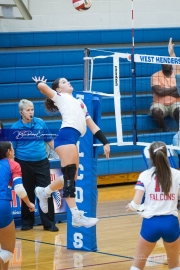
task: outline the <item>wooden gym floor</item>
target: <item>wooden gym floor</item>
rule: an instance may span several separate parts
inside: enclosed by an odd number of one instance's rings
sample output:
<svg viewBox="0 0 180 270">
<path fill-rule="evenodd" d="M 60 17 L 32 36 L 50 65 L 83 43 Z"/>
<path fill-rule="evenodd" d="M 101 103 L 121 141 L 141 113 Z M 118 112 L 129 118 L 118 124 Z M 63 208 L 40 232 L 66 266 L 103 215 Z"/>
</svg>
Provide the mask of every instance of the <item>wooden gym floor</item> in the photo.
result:
<svg viewBox="0 0 180 270">
<path fill-rule="evenodd" d="M 139 215 L 131 212 L 125 213 L 125 205 L 132 199 L 134 192 L 134 184 L 112 187 L 103 187 L 98 189 L 99 193 L 99 200 L 98 204 L 97 215 L 100 219 L 97 225 L 97 238 L 98 252 L 85 252 L 70 250 L 66 250 L 66 223 L 60 223 L 56 225 L 59 227 L 59 232 L 56 233 L 44 231 L 41 226 L 36 226 L 32 230 L 24 232 L 17 228 L 16 239 L 16 246 L 13 260 L 10 263 L 9 270 L 68 270 L 72 269 L 101 270 L 126 270 L 130 269 L 136 244 L 139 234 L 142 219 Z M 147 262 L 145 269 L 154 270 L 163 270 L 168 269 L 164 247 L 161 240 L 160 240 Z"/>
</svg>

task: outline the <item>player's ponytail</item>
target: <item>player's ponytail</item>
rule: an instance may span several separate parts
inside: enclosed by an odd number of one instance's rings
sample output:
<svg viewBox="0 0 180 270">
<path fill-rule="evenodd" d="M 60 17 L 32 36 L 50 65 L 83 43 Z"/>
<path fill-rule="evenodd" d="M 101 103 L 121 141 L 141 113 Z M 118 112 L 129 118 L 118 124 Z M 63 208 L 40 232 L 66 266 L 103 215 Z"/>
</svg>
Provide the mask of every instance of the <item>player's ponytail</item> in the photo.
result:
<svg viewBox="0 0 180 270">
<path fill-rule="evenodd" d="M 12 147 L 10 142 L 8 141 L 0 141 L 0 160 L 4 158 L 6 158 L 7 151 L 11 149 Z"/>
<path fill-rule="evenodd" d="M 167 195 L 169 194 L 172 183 L 172 176 L 169 163 L 168 160 L 167 154 L 167 150 L 166 145 L 162 142 L 153 142 L 150 146 L 149 150 L 150 156 L 151 159 L 153 164 L 151 165 L 155 166 L 155 170 L 152 175 L 156 175 L 158 183 L 161 187 L 163 192 Z"/>
<path fill-rule="evenodd" d="M 54 102 L 50 99 L 48 98 L 46 99 L 44 104 L 46 109 L 51 112 L 57 112 L 58 110 L 57 106 L 55 106 Z M 56 79 L 52 84 L 52 89 L 56 91 L 56 90 L 59 86 L 59 82 L 60 78 Z"/>
<path fill-rule="evenodd" d="M 55 106 L 53 101 L 51 99 L 47 98 L 46 99 L 44 103 L 45 108 L 49 111 L 52 112 L 57 112 L 58 110 L 57 106 Z"/>
</svg>

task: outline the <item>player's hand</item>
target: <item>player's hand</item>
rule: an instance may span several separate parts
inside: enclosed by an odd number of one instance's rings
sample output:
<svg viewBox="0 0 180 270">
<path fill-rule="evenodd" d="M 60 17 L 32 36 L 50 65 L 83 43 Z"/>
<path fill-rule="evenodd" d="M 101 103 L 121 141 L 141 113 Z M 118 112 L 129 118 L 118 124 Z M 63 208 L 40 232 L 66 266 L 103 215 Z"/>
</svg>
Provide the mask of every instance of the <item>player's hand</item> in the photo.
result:
<svg viewBox="0 0 180 270">
<path fill-rule="evenodd" d="M 174 44 L 172 42 L 172 38 L 170 38 L 168 46 L 168 50 L 169 54 L 171 57 L 175 57 L 174 48 Z"/>
<path fill-rule="evenodd" d="M 38 77 L 38 79 L 35 75 L 35 77 L 32 77 L 33 81 L 37 83 L 38 82 L 46 83 L 47 81 L 48 80 L 44 78 L 44 75 L 42 78 Z"/>
<path fill-rule="evenodd" d="M 34 204 L 30 202 L 27 206 L 28 206 L 30 212 L 34 212 L 35 210 L 35 205 Z"/>
<path fill-rule="evenodd" d="M 110 150 L 110 146 L 111 145 L 108 144 L 104 145 L 103 149 L 104 147 L 104 154 L 108 160 L 109 158 Z"/>
<path fill-rule="evenodd" d="M 130 209 L 131 211 L 130 204 L 131 203 L 128 203 L 126 207 L 126 211 L 127 213 Z"/>
</svg>

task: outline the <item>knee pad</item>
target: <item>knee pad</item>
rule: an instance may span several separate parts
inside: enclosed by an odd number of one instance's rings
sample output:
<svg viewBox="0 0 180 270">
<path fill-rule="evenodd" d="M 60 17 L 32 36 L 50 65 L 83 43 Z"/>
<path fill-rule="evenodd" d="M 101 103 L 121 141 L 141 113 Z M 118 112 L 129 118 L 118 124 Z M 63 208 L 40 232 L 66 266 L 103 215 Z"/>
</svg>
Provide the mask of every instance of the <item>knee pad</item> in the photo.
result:
<svg viewBox="0 0 180 270">
<path fill-rule="evenodd" d="M 63 195 L 64 198 L 71 197 L 71 198 L 75 198 L 75 182 L 74 180 L 76 172 L 76 164 L 72 164 L 68 165 L 66 167 L 62 167 L 61 170 L 64 176 L 64 180 Z"/>
<path fill-rule="evenodd" d="M 174 267 L 176 268 L 172 268 L 169 270 L 180 270 L 180 267 Z"/>
<path fill-rule="evenodd" d="M 140 270 L 140 269 L 134 266 L 133 266 L 129 269 L 132 270 Z"/>
<path fill-rule="evenodd" d="M 11 259 L 13 258 L 13 253 L 10 252 L 6 250 L 1 249 L 0 254 L 0 258 L 4 261 L 2 262 L 6 263 Z"/>
</svg>

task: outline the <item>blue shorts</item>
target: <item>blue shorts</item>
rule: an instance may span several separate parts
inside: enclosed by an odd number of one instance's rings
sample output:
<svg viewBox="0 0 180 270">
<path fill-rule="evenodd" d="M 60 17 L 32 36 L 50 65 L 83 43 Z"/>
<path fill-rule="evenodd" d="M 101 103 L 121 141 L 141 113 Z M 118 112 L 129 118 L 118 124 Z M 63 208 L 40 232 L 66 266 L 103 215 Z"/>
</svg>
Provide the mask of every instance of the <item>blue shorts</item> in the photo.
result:
<svg viewBox="0 0 180 270">
<path fill-rule="evenodd" d="M 161 216 L 154 216 L 148 219 L 147 218 L 143 218 L 142 226 L 141 229 L 140 234 L 146 241 L 151 242 L 156 242 L 161 238 L 166 242 L 170 243 L 176 241 L 179 237 L 180 235 L 179 222 L 177 217 L 173 215 L 165 215 Z"/>
<path fill-rule="evenodd" d="M 67 145 L 72 144 L 76 145 L 77 141 L 78 141 L 81 134 L 79 131 L 73 128 L 69 127 L 65 127 L 65 128 L 60 129 L 57 135 L 54 140 L 54 149 L 58 147 L 59 146 Z"/>
<path fill-rule="evenodd" d="M 10 201 L 4 200 L 0 200 L 0 217 L 1 215 L 0 222 L 0 229 L 3 228 L 4 228 L 10 224 L 13 220 L 12 210 Z"/>
</svg>

